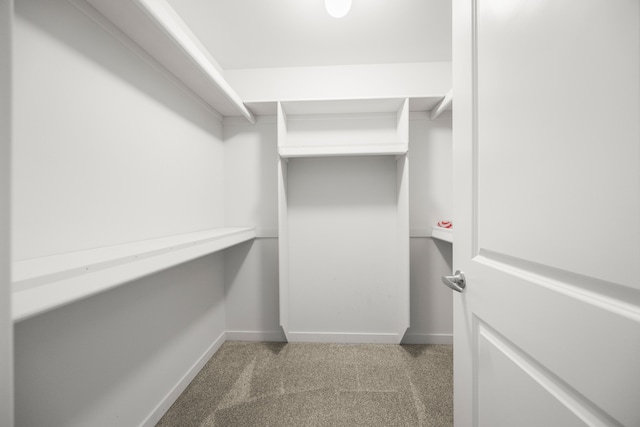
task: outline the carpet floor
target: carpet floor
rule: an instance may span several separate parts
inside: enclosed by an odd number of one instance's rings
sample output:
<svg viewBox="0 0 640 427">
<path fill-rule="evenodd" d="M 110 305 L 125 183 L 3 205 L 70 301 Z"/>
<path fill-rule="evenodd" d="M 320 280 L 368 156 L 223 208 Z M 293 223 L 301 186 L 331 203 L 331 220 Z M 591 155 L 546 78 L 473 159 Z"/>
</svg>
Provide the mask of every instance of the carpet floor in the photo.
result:
<svg viewBox="0 0 640 427">
<path fill-rule="evenodd" d="M 446 426 L 453 426 L 453 376 L 452 345 L 405 345 L 276 343 L 229 342 L 225 343 L 211 359 L 158 423 L 160 427 L 255 426 Z"/>
</svg>

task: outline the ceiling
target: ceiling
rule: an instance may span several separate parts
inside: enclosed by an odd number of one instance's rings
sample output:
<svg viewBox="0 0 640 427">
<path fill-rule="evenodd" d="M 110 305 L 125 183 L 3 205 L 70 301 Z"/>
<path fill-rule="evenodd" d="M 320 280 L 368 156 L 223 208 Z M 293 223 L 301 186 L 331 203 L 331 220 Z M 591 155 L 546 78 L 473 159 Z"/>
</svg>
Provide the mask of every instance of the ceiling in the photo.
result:
<svg viewBox="0 0 640 427">
<path fill-rule="evenodd" d="M 317 66 L 451 61 L 451 0 L 353 0 L 351 11 L 342 19 L 330 17 L 324 7 L 324 0 L 168 0 L 171 5 L 224 69 Z"/>
</svg>

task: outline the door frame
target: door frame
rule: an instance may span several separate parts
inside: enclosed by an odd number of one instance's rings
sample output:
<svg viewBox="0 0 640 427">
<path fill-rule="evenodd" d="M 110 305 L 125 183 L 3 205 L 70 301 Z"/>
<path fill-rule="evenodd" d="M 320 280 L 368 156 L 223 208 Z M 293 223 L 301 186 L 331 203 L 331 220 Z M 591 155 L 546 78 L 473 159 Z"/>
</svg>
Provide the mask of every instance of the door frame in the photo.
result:
<svg viewBox="0 0 640 427">
<path fill-rule="evenodd" d="M 13 426 L 13 324 L 11 316 L 11 281 L 10 272 L 11 264 L 10 225 L 10 196 L 12 121 L 12 84 L 11 86 L 13 0 L 0 0 L 0 424 L 6 426 Z"/>
</svg>

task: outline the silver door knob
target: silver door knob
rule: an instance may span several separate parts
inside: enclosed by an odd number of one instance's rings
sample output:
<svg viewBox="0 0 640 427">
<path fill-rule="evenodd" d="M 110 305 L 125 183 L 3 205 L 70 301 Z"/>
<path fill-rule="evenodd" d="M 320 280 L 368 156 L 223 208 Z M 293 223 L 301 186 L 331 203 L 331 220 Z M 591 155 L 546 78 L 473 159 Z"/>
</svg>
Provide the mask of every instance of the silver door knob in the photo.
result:
<svg viewBox="0 0 640 427">
<path fill-rule="evenodd" d="M 454 275 L 450 276 L 442 276 L 442 282 L 447 286 L 453 290 L 459 292 L 463 292 L 466 286 L 466 281 L 464 273 L 459 270 L 457 270 Z"/>
</svg>

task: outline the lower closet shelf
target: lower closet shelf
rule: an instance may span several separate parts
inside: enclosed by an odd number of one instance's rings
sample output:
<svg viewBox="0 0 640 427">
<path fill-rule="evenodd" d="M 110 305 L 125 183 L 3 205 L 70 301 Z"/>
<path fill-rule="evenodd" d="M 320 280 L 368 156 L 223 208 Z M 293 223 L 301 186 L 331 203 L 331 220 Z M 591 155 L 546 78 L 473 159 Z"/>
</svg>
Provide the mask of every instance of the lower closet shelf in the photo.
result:
<svg viewBox="0 0 640 427">
<path fill-rule="evenodd" d="M 255 238 L 255 227 L 222 227 L 208 230 L 94 249 L 14 262 L 12 266 L 12 316 L 14 323 L 23 320 L 140 278 Z"/>
<path fill-rule="evenodd" d="M 445 228 L 437 226 L 433 226 L 432 229 L 432 237 L 436 239 L 442 240 L 448 242 L 453 243 L 453 230 L 450 228 Z"/>
</svg>

